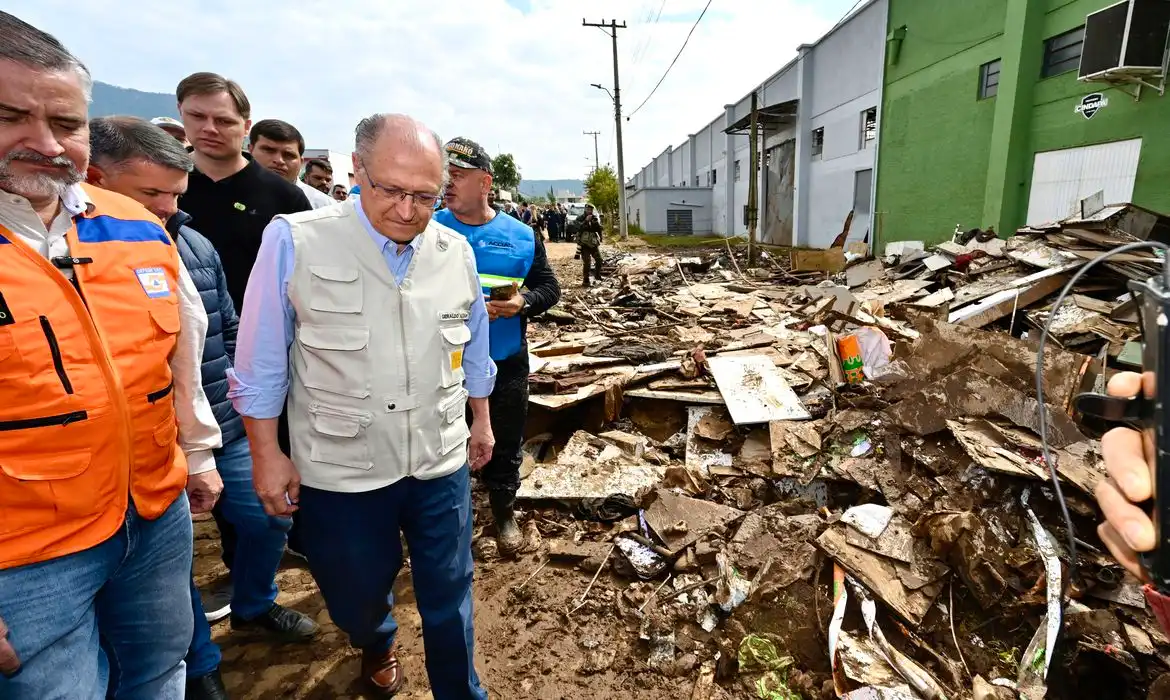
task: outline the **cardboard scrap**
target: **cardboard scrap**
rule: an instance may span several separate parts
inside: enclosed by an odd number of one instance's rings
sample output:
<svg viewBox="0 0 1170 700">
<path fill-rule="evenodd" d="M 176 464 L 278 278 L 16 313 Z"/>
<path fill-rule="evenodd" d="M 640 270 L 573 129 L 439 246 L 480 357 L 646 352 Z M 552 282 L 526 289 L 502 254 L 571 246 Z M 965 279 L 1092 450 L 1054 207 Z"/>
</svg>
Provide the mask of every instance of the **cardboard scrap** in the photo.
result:
<svg viewBox="0 0 1170 700">
<path fill-rule="evenodd" d="M 647 522 L 657 535 L 669 549 L 676 551 L 693 543 L 715 528 L 727 525 L 746 515 L 744 511 L 703 500 L 677 495 L 666 489 L 659 489 L 654 494 L 654 501 L 645 511 L 644 515 Z"/>
<path fill-rule="evenodd" d="M 902 618 L 914 625 L 920 624 L 936 598 L 943 590 L 943 581 L 937 581 L 916 590 L 908 590 L 902 583 L 899 570 L 909 573 L 909 567 L 902 563 L 894 561 L 849 543 L 846 526 L 829 527 L 818 539 L 817 545 L 859 580 L 871 591 Z"/>
</svg>

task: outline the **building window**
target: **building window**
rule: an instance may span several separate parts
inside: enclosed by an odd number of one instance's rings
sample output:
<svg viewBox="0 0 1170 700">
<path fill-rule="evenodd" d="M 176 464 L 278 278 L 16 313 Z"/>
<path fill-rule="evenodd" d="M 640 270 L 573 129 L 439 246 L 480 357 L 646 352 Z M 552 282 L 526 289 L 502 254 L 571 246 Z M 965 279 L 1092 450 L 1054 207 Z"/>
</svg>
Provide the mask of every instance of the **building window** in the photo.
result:
<svg viewBox="0 0 1170 700">
<path fill-rule="evenodd" d="M 819 157 L 823 154 L 824 146 L 824 128 L 823 127 L 812 130 L 812 157 Z"/>
<path fill-rule="evenodd" d="M 713 186 L 717 184 L 717 170 L 709 170 L 709 185 Z"/>
<path fill-rule="evenodd" d="M 737 159 L 734 163 L 734 181 L 739 182 L 741 179 L 741 161 Z"/>
<path fill-rule="evenodd" d="M 980 69 L 980 76 L 979 99 L 986 99 L 997 95 L 1001 68 L 1001 59 L 996 60 L 983 64 Z"/>
<path fill-rule="evenodd" d="M 861 118 L 861 149 L 869 148 L 876 141 L 877 115 L 876 107 L 872 107 L 862 112 Z"/>
<path fill-rule="evenodd" d="M 1084 26 L 1051 38 L 1045 41 L 1044 54 L 1042 68 L 1042 78 L 1052 77 L 1070 71 L 1078 70 L 1085 36 Z"/>
</svg>

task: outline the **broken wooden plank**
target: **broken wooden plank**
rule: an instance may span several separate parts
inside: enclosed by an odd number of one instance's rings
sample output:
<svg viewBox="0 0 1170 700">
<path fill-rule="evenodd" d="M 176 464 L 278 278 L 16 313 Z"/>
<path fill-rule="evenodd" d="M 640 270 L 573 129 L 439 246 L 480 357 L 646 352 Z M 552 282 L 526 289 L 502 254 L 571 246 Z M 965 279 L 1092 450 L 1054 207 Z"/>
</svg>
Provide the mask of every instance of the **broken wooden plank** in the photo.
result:
<svg viewBox="0 0 1170 700">
<path fill-rule="evenodd" d="M 658 389 L 651 387 L 631 389 L 624 392 L 626 397 L 657 400 L 676 401 L 691 404 L 726 405 L 723 397 L 717 390 L 707 389 L 702 390 L 690 389 Z"/>
<path fill-rule="evenodd" d="M 944 287 L 944 288 L 925 297 L 908 302 L 910 305 L 915 306 L 931 308 L 936 308 L 948 303 L 954 299 L 954 294 L 950 288 Z"/>
<path fill-rule="evenodd" d="M 991 323 L 1031 304 L 1061 289 L 1068 280 L 1069 275 L 1053 275 L 1045 278 L 1028 287 L 1010 289 L 994 294 L 978 303 L 950 313 L 949 322 L 973 328 L 981 328 Z"/>
</svg>

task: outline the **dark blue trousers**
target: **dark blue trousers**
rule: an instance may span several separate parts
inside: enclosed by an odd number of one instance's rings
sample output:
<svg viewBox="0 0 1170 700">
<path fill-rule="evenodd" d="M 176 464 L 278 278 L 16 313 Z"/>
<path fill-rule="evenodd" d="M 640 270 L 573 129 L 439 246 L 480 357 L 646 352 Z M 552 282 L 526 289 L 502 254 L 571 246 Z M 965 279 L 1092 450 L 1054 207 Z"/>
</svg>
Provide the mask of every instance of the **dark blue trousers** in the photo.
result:
<svg viewBox="0 0 1170 700">
<path fill-rule="evenodd" d="M 431 480 L 407 478 L 375 491 L 344 494 L 302 486 L 299 499 L 302 541 L 311 571 L 320 588 L 332 620 L 349 635 L 352 646 L 382 652 L 392 645 L 398 628 L 392 614 L 393 598 L 392 587 L 404 560 L 399 533 L 404 534 L 411 556 L 413 588 L 422 622 L 428 676 L 434 700 L 488 700 L 474 668 L 474 642 L 472 604 L 473 559 L 471 555 L 472 513 L 470 505 L 469 471 L 466 466 L 451 475 Z"/>
</svg>

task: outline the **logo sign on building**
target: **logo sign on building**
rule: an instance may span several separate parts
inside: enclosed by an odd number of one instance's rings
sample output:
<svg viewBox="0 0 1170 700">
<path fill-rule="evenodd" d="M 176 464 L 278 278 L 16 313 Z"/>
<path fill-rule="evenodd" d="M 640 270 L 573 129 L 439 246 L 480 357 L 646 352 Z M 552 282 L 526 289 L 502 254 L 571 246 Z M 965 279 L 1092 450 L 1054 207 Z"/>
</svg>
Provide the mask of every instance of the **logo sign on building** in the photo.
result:
<svg viewBox="0 0 1170 700">
<path fill-rule="evenodd" d="M 1100 93 L 1095 93 L 1084 96 L 1075 108 L 1075 112 L 1082 115 L 1087 119 L 1091 119 L 1099 110 L 1109 105 L 1108 98 Z"/>
</svg>

